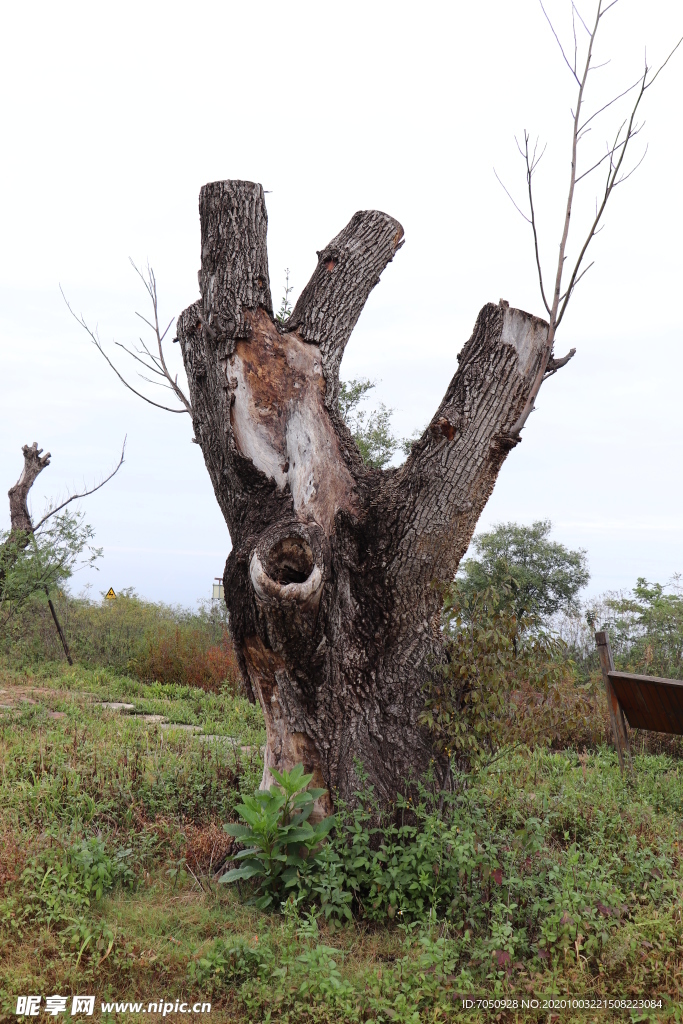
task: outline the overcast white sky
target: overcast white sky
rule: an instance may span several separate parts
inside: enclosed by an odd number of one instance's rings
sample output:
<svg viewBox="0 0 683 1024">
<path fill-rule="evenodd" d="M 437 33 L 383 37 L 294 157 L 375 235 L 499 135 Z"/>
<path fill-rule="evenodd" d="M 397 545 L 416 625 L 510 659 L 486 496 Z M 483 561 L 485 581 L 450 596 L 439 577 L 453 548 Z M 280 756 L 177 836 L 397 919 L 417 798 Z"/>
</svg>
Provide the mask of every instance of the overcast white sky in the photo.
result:
<svg viewBox="0 0 683 1024">
<path fill-rule="evenodd" d="M 549 275 L 559 236 L 567 183 L 572 82 L 536 0 L 385 2 L 158 2 L 6 4 L 1 17 L 0 315 L 1 385 L 0 480 L 4 491 L 18 479 L 22 444 L 36 440 L 53 456 L 33 491 L 33 509 L 112 468 L 127 433 L 127 462 L 113 482 L 83 505 L 104 553 L 92 592 L 131 586 L 148 598 L 188 604 L 209 596 L 212 579 L 222 573 L 230 541 L 187 417 L 158 412 L 125 391 L 66 310 L 58 284 L 114 354 L 113 341 L 135 342 L 146 297 L 127 260 L 150 261 L 158 276 L 162 315 L 169 319 L 197 297 L 199 253 L 198 191 L 207 180 L 241 178 L 263 182 L 268 201 L 271 284 L 278 301 L 287 266 L 297 295 L 315 266 L 316 254 L 359 208 L 380 208 L 402 221 L 407 241 L 373 293 L 347 349 L 341 374 L 378 378 L 377 398 L 395 409 L 394 427 L 403 435 L 426 423 L 440 401 L 482 304 L 504 297 L 513 305 L 542 315 L 527 227 L 494 178 L 493 165 L 521 202 L 525 180 L 513 137 L 527 128 L 549 143 L 537 177 L 543 251 Z M 480 524 L 551 518 L 556 540 L 588 549 L 594 591 L 631 586 L 639 575 L 664 582 L 683 567 L 681 449 L 683 360 L 681 296 L 683 47 L 644 102 L 645 127 L 633 150 L 650 147 L 642 167 L 615 195 L 593 253 L 596 264 L 580 287 L 559 334 L 558 355 L 575 345 L 576 359 L 544 385 L 520 446 L 509 456 Z M 644 46 L 656 65 L 683 33 L 681 0 L 621 0 L 606 18 L 596 55 L 613 62 L 594 75 L 593 105 L 630 83 L 642 67 Z M 569 0 L 548 0 L 547 8 L 566 35 Z M 590 183 L 576 215 L 577 239 L 596 192 Z M 597 125 L 592 144 L 599 150 L 616 123 Z"/>
</svg>

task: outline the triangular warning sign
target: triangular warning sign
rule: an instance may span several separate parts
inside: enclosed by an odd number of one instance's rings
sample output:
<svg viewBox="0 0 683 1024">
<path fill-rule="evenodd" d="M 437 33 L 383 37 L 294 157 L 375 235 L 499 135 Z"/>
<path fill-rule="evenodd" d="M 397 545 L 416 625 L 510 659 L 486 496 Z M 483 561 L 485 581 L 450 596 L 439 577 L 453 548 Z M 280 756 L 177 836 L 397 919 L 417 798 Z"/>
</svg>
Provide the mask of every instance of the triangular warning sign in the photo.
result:
<svg viewBox="0 0 683 1024">
<path fill-rule="evenodd" d="M 109 600 L 116 599 L 116 595 L 112 587 L 111 589 L 111 586 L 105 596 L 105 599 Z"/>
</svg>

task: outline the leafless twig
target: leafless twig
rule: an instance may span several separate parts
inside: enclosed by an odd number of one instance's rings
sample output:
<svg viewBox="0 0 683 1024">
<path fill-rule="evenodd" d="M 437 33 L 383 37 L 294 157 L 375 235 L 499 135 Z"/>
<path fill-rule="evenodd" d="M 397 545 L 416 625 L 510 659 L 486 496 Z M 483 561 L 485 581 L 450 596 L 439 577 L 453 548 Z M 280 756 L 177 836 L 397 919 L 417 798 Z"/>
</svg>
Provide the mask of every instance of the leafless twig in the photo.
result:
<svg viewBox="0 0 683 1024">
<path fill-rule="evenodd" d="M 153 270 L 148 264 L 146 276 L 131 259 L 131 264 L 143 283 L 151 301 L 153 312 L 153 322 L 139 313 L 135 313 L 155 334 L 159 355 L 152 353 L 141 337 L 142 349 L 131 350 L 125 345 L 119 342 L 114 343 L 148 371 L 161 378 L 161 381 L 153 380 L 138 372 L 139 376 L 145 381 L 170 389 L 182 407 L 174 408 L 155 402 L 132 386 L 119 371 L 105 351 L 99 337 L 97 328 L 91 329 L 82 316 L 75 313 L 60 286 L 64 300 L 71 314 L 82 327 L 86 330 L 95 346 L 124 386 L 146 402 L 165 411 L 192 414 L 191 403 L 178 383 L 177 374 L 173 377 L 167 366 L 163 349 L 163 343 L 173 322 L 173 318 L 162 332 L 159 322 L 157 286 Z"/>
<path fill-rule="evenodd" d="M 127 437 L 126 435 L 122 447 L 121 455 L 118 463 L 112 472 L 96 486 L 83 492 L 72 495 L 63 502 L 48 512 L 39 522 L 34 528 L 36 532 L 50 517 L 54 515 L 73 501 L 86 497 L 94 493 L 100 489 L 115 476 L 123 464 L 124 460 Z"/>
</svg>

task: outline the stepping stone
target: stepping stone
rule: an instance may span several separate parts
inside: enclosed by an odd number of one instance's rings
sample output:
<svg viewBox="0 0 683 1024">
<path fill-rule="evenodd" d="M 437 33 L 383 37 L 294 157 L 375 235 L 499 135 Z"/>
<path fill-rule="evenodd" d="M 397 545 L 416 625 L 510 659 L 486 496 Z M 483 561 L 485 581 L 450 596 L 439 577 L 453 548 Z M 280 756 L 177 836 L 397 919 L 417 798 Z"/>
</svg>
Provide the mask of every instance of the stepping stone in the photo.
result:
<svg viewBox="0 0 683 1024">
<path fill-rule="evenodd" d="M 113 711 L 130 712 L 135 712 L 135 705 L 122 702 L 102 702 L 99 706 Z"/>
<path fill-rule="evenodd" d="M 204 742 L 216 742 L 227 743 L 233 746 L 238 746 L 238 741 L 235 737 L 227 735 L 209 734 L 202 734 L 195 737 L 197 739 Z"/>
<path fill-rule="evenodd" d="M 161 728 L 166 729 L 173 729 L 191 732 L 202 732 L 202 727 L 194 725 L 173 723 L 163 720 L 161 723 Z M 158 717 L 160 716 L 144 716 L 149 719 Z"/>
</svg>

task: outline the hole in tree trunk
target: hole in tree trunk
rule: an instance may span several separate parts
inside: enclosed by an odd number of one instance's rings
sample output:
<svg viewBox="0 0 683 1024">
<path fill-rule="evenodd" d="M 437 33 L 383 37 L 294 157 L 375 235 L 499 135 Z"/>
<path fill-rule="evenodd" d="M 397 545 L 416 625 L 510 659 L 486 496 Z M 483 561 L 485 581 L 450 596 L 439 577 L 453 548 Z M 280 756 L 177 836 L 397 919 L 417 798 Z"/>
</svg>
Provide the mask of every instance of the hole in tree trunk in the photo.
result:
<svg viewBox="0 0 683 1024">
<path fill-rule="evenodd" d="M 307 580 L 314 568 L 314 559 L 311 547 L 303 538 L 294 536 L 282 538 L 273 546 L 268 554 L 264 568 L 272 580 L 282 585 L 293 583 L 302 583 Z"/>
</svg>

